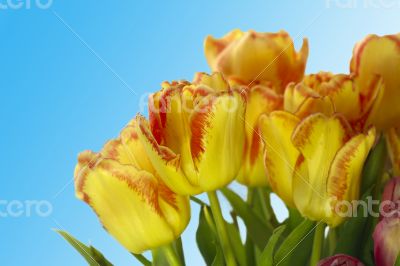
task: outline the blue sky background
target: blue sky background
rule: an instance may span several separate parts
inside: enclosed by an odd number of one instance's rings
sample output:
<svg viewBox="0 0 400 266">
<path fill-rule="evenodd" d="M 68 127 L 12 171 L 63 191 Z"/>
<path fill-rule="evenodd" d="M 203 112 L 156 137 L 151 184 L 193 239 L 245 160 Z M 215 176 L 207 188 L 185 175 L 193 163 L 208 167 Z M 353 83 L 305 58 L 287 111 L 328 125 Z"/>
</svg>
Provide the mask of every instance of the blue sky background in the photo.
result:
<svg viewBox="0 0 400 266">
<path fill-rule="evenodd" d="M 234 28 L 268 31 L 287 30 L 295 39 L 298 48 L 304 35 L 310 40 L 310 55 L 307 68 L 308 73 L 324 70 L 347 73 L 353 45 L 368 33 L 387 34 L 400 32 L 400 0 L 388 1 L 379 0 L 295 1 L 139 1 L 70 0 L 66 1 L 54 0 L 50 8 L 43 10 L 36 7 L 35 0 L 31 0 L 31 8 L 0 9 L 0 119 L 1 123 L 0 154 L 0 200 L 47 200 L 53 205 L 53 213 L 47 217 L 36 216 L 0 217 L 1 250 L 0 255 L 1 265 L 38 265 L 42 266 L 85 265 L 84 260 L 50 228 L 63 228 L 84 242 L 93 244 L 118 266 L 137 265 L 134 259 L 103 231 L 95 215 L 85 204 L 75 199 L 72 178 L 77 154 L 84 149 L 99 150 L 106 140 L 116 136 L 125 124 L 138 112 L 145 93 L 157 90 L 161 81 L 185 78 L 191 80 L 195 71 L 208 71 L 202 48 L 204 38 L 208 33 L 219 37 Z M 184 235 L 184 246 L 191 265 L 204 265 L 196 248 L 194 234 L 197 224 L 198 207 L 194 206 L 192 221 Z M 284 216 L 284 210 L 280 207 L 279 216 Z M 1 4 L 7 4 L 7 0 L 0 0 Z"/>
</svg>

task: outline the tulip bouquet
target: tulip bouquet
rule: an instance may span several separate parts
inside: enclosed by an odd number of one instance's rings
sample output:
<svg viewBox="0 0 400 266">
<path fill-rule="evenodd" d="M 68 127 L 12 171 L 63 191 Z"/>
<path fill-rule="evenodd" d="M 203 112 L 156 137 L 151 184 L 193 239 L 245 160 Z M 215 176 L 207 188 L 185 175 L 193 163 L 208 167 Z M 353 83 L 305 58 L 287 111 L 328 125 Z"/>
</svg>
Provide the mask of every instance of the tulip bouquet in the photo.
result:
<svg viewBox="0 0 400 266">
<path fill-rule="evenodd" d="M 77 197 L 87 203 L 97 215 L 105 230 L 144 265 L 185 265 L 184 246 L 180 237 L 191 218 L 190 204 L 200 204 L 200 210 L 196 240 L 204 262 L 186 261 L 186 265 L 198 264 L 231 266 L 274 265 L 370 265 L 387 266 L 400 265 L 400 176 L 400 142 L 400 35 L 377 36 L 371 34 L 355 46 L 348 74 L 334 74 L 327 72 L 304 75 L 309 49 L 305 38 L 301 49 L 296 51 L 292 40 L 286 32 L 270 33 L 244 32 L 236 29 L 219 39 L 208 36 L 205 41 L 205 56 L 213 74 L 196 73 L 192 82 L 184 81 L 163 82 L 162 89 L 149 96 L 149 118 L 138 115 L 129 122 L 117 138 L 108 141 L 100 152 L 84 151 L 79 155 L 75 173 L 75 187 Z M 90 265 L 112 265 L 98 250 L 79 241 L 64 231 L 59 231 L 61 235 L 79 251 Z M 273 192 L 286 204 L 290 216 L 282 222 L 278 221 L 270 201 Z M 242 198 L 228 186 L 236 180 L 247 189 L 247 199 Z M 230 218 L 223 215 L 219 201 L 222 195 L 231 205 Z M 207 193 L 208 201 L 197 198 L 200 193 Z M 239 227 L 239 219 L 245 225 Z"/>
</svg>

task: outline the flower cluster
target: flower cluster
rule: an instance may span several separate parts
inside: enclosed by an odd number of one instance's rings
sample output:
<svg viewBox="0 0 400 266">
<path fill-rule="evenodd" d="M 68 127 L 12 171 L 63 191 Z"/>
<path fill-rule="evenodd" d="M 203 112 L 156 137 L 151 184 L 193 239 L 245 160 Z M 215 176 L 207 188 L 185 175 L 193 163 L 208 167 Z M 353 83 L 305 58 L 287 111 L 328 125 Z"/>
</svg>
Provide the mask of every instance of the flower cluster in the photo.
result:
<svg viewBox="0 0 400 266">
<path fill-rule="evenodd" d="M 323 72 L 306 75 L 305 71 L 309 50 L 308 42 L 305 38 L 300 50 L 296 51 L 293 41 L 286 32 L 268 33 L 234 30 L 221 38 L 207 37 L 204 44 L 206 58 L 212 74 L 196 73 L 192 82 L 186 81 L 163 82 L 160 90 L 149 96 L 149 117 L 138 115 L 122 130 L 119 137 L 106 143 L 100 152 L 83 151 L 79 156 L 75 172 L 76 197 L 88 203 L 98 216 L 105 229 L 144 264 L 149 262 L 139 253 L 152 249 L 155 262 L 162 253 L 170 265 L 184 265 L 180 237 L 190 220 L 190 199 L 202 205 L 198 233 L 199 248 L 208 265 L 291 265 L 295 263 L 315 265 L 362 265 L 374 260 L 377 265 L 394 265 L 400 249 L 400 209 L 398 204 L 389 205 L 394 214 L 381 219 L 372 234 L 376 221 L 341 217 L 337 212 L 340 202 L 359 200 L 365 195 L 379 196 L 386 180 L 400 174 L 400 35 L 377 36 L 370 35 L 356 45 L 350 63 L 350 72 L 346 74 Z M 239 218 L 244 221 L 248 234 L 246 243 L 240 240 L 239 227 L 227 222 L 222 215 L 216 191 L 220 190 L 232 205 L 234 221 Z M 277 221 L 269 201 L 270 193 L 278 195 L 288 207 L 291 216 L 281 224 Z M 400 199 L 399 178 L 388 181 L 382 199 L 395 203 Z M 235 180 L 248 188 L 248 198 L 246 202 L 226 187 Z M 307 238 L 309 232 L 313 232 L 314 241 L 305 241 L 303 256 L 290 249 Z M 358 233 L 359 238 L 351 242 L 348 235 L 354 233 L 358 225 L 365 233 Z M 203 202 L 194 196 L 207 192 L 209 204 Z M 322 225 L 330 226 L 327 238 Z"/>
</svg>

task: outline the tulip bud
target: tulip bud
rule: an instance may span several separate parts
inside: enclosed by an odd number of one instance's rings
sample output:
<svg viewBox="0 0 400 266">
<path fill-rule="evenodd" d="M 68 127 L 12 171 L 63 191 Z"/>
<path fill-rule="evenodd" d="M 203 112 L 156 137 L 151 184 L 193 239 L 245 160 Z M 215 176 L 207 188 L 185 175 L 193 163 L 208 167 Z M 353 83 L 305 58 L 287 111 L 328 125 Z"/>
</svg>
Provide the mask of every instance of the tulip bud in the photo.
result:
<svg viewBox="0 0 400 266">
<path fill-rule="evenodd" d="M 374 250 L 375 264 L 378 266 L 391 266 L 395 265 L 396 260 L 399 255 L 400 249 L 400 218 L 396 217 L 390 218 L 385 218 L 380 221 L 376 226 L 373 234 L 374 244 Z"/>
<path fill-rule="evenodd" d="M 398 178 L 393 178 L 389 180 L 385 186 L 381 201 L 381 211 L 380 209 L 381 216 L 380 218 L 396 217 L 400 218 L 400 177 L 396 177 Z"/>
<path fill-rule="evenodd" d="M 77 197 L 89 204 L 98 216 L 105 229 L 130 252 L 141 253 L 146 250 L 153 249 L 169 243 L 179 237 L 187 225 L 190 219 L 190 206 L 188 197 L 178 195 L 173 192 L 160 180 L 145 153 L 143 147 L 139 141 L 133 123 L 122 132 L 120 137 L 107 143 L 102 151 L 98 154 L 88 151 L 83 152 L 79 155 L 75 173 L 75 185 Z"/>
<path fill-rule="evenodd" d="M 293 42 L 289 35 L 283 31 L 276 33 L 258 33 L 254 31 L 243 32 L 239 30 L 234 30 L 218 40 L 208 35 L 205 41 L 205 54 L 210 68 L 214 71 L 222 72 L 229 80 L 234 80 L 246 85 L 255 82 L 265 81 L 270 82 L 282 93 L 284 89 L 289 82 L 297 82 L 301 80 L 304 74 L 308 53 L 308 43 L 307 39 L 303 39 L 303 45 L 300 51 L 296 52 Z"/>
<path fill-rule="evenodd" d="M 342 254 L 338 254 L 324 259 L 319 262 L 317 266 L 364 266 L 364 264 L 357 259 L 348 255 Z"/>
<path fill-rule="evenodd" d="M 357 80 L 358 86 L 361 90 L 361 98 L 369 97 L 371 94 L 375 94 L 373 87 L 377 76 L 383 78 L 384 88 L 380 89 L 376 98 L 373 103 L 373 106 L 367 120 L 367 124 L 374 124 L 378 129 L 382 129 L 386 130 L 394 125 L 400 124 L 400 105 L 397 103 L 400 96 L 400 75 L 398 74 L 400 71 L 400 34 L 395 35 L 388 35 L 384 36 L 370 35 L 356 45 L 354 49 L 350 67 L 351 72 Z"/>
</svg>

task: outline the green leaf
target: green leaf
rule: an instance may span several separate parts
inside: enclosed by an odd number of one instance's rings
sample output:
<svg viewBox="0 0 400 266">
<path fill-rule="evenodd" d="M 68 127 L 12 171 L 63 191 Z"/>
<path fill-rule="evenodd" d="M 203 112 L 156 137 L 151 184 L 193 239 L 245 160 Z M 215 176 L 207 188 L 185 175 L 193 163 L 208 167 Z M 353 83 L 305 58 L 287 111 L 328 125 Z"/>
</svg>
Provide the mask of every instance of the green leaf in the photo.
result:
<svg viewBox="0 0 400 266">
<path fill-rule="evenodd" d="M 293 208 L 288 208 L 289 216 L 285 221 L 284 223 L 287 225 L 287 229 L 286 231 L 290 232 L 294 230 L 296 227 L 302 223 L 304 219 L 297 209 Z"/>
<path fill-rule="evenodd" d="M 197 244 L 202 255 L 207 265 L 212 265 L 216 258 L 218 254 L 220 248 L 218 243 L 218 237 L 216 233 L 215 225 L 212 217 L 211 210 L 208 206 L 204 205 L 200 208 L 199 223 L 196 233 L 196 238 Z"/>
<path fill-rule="evenodd" d="M 276 218 L 274 211 L 271 205 L 270 198 L 271 190 L 268 188 L 262 187 L 259 187 L 255 188 L 250 188 L 253 194 L 252 197 L 251 208 L 252 210 L 258 217 L 261 220 L 270 227 L 272 228 L 272 232 L 279 224 L 279 223 Z M 248 201 L 247 204 L 249 204 Z"/>
<path fill-rule="evenodd" d="M 286 228 L 286 225 L 282 225 L 275 229 L 265 248 L 261 254 L 260 256 L 258 265 L 261 266 L 273 266 L 273 258 L 275 249 L 282 235 Z"/>
<path fill-rule="evenodd" d="M 183 264 L 185 265 L 185 260 L 183 247 L 182 242 L 182 240 L 180 236 L 174 243 L 175 248 L 177 251 L 178 255 L 180 258 Z"/>
<path fill-rule="evenodd" d="M 76 249 L 87 262 L 90 266 L 113 266 L 98 250 L 91 246 L 88 246 L 84 244 L 66 232 L 61 230 L 56 230 L 56 232 L 60 234 L 64 239 Z"/>
<path fill-rule="evenodd" d="M 352 217 L 345 222 L 340 228 L 340 233 L 334 254 L 346 254 L 360 259 L 360 247 L 363 247 L 365 243 L 364 240 L 364 235 L 368 234 L 372 235 L 371 229 L 367 230 L 368 228 L 368 216 L 364 216 L 365 209 L 363 205 L 358 205 L 356 217 Z M 369 188 L 362 197 L 362 201 L 366 202 L 367 198 L 371 195 L 373 188 Z"/>
<path fill-rule="evenodd" d="M 217 249 L 216 255 L 211 265 L 212 266 L 223 266 L 225 265 L 223 253 L 221 249 Z"/>
<path fill-rule="evenodd" d="M 257 245 L 259 249 L 263 250 L 268 240 L 272 233 L 273 228 L 264 223 L 259 217 L 243 199 L 232 191 L 227 188 L 224 188 L 220 190 L 232 206 L 236 214 L 241 217 L 245 224 L 247 229 L 247 232 L 253 241 L 255 245 Z"/>
<path fill-rule="evenodd" d="M 362 180 L 361 190 L 361 194 L 364 194 L 368 189 L 376 184 L 378 180 L 383 176 L 386 162 L 387 158 L 387 150 L 386 143 L 384 137 L 381 137 L 378 143 L 368 156 L 363 169 Z"/>
<path fill-rule="evenodd" d="M 254 265 L 256 264 L 255 259 L 255 251 L 256 247 L 255 247 L 254 243 L 248 234 L 247 233 L 245 244 L 245 248 L 247 260 L 247 264 L 250 265 Z"/>
<path fill-rule="evenodd" d="M 229 235 L 230 242 L 232 246 L 235 257 L 237 261 L 240 266 L 247 266 L 248 264 L 247 265 L 246 251 L 241 239 L 239 232 L 239 231 L 235 225 L 230 223 L 226 223 L 227 230 Z"/>
<path fill-rule="evenodd" d="M 399 255 L 398 255 L 394 266 L 400 266 L 400 252 Z"/>
<path fill-rule="evenodd" d="M 316 227 L 316 223 L 305 218 L 304 221 L 294 229 L 282 243 L 276 252 L 274 256 L 274 263 L 282 265 L 305 265 L 309 259 L 315 227 Z"/>
</svg>

